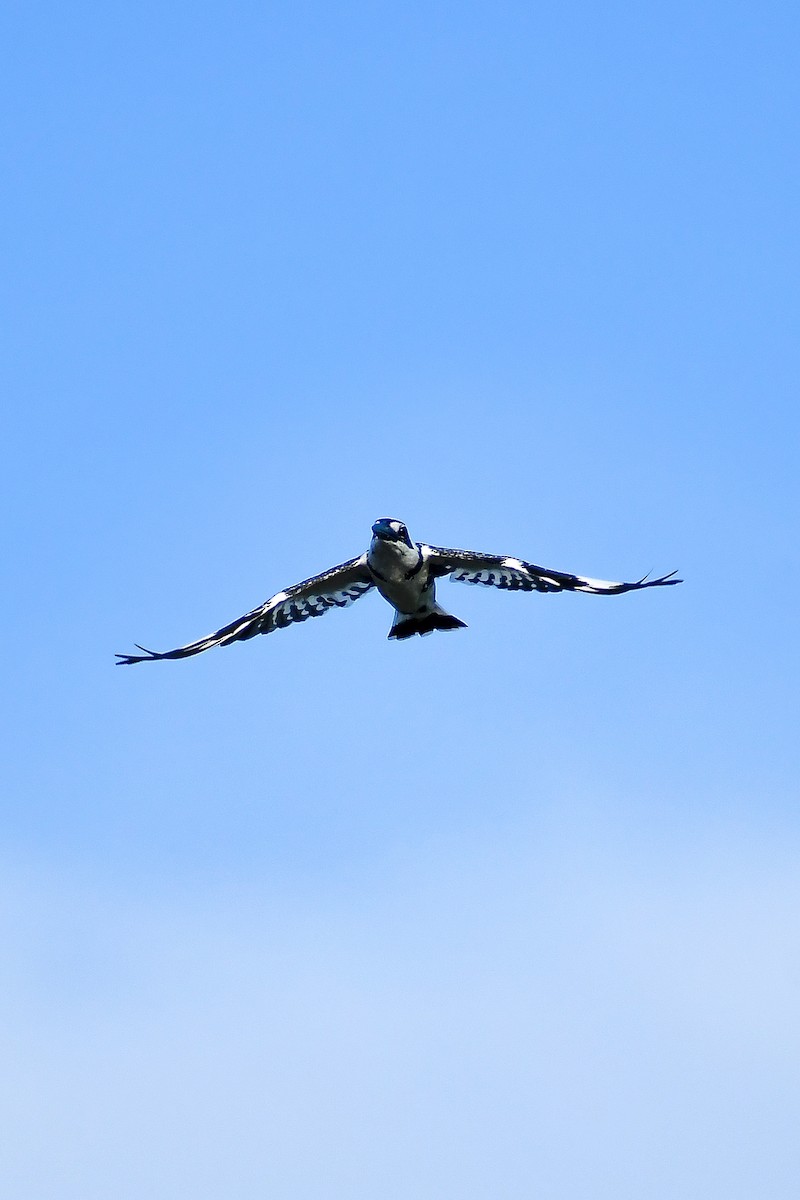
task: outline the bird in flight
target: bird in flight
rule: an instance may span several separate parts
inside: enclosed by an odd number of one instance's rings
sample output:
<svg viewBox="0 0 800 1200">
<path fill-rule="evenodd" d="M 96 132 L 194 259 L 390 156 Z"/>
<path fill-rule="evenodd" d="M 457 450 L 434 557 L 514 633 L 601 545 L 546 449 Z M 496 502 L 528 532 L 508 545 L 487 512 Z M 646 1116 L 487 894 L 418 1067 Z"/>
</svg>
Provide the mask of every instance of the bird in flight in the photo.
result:
<svg viewBox="0 0 800 1200">
<path fill-rule="evenodd" d="M 160 654 L 137 645 L 140 655 L 117 655 L 118 665 L 190 657 L 212 648 L 243 640 L 321 615 L 333 608 L 345 608 L 374 589 L 394 608 L 394 617 L 388 638 L 399 640 L 440 630 L 466 628 L 465 623 L 438 606 L 435 593 L 437 579 L 449 576 L 457 582 L 496 587 L 503 590 L 548 592 L 577 591 L 599 595 L 614 595 L 646 588 L 678 584 L 675 572 L 649 581 L 646 577 L 634 583 L 604 581 L 546 569 L 521 559 L 439 547 L 413 542 L 403 521 L 383 517 L 373 524 L 370 548 L 361 555 L 273 595 L 259 607 L 202 639 Z"/>
</svg>

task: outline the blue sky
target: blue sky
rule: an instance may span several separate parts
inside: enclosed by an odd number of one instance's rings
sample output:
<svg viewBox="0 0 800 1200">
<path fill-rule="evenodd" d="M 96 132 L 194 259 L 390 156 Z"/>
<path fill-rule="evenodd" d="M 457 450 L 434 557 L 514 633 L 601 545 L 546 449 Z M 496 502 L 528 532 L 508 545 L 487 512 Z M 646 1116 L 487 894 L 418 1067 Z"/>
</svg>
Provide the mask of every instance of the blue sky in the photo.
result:
<svg viewBox="0 0 800 1200">
<path fill-rule="evenodd" d="M 798 502 L 798 15 L 790 4 L 365 4 L 7 4 L 2 15 L 4 305 L 4 624 L 2 885 L 3 1173 L 15 1198 L 348 1197 L 748 1198 L 797 1195 L 800 1091 L 797 676 Z M 615 598 L 518 596 L 443 584 L 440 598 L 470 629 L 398 645 L 385 641 L 392 614 L 374 595 L 344 613 L 189 661 L 116 672 L 112 652 L 187 642 L 248 610 L 277 589 L 364 550 L 374 518 L 400 516 L 418 539 L 519 555 L 554 568 L 614 579 L 680 568 L 684 587 Z"/>
</svg>

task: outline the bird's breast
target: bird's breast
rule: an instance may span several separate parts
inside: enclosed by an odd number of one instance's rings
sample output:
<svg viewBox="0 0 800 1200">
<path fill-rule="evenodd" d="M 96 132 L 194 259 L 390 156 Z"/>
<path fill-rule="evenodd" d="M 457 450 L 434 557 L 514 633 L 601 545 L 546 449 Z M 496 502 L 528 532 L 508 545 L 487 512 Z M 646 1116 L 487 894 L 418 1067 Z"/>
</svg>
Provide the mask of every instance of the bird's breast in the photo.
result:
<svg viewBox="0 0 800 1200">
<path fill-rule="evenodd" d="M 419 606 L 422 591 L 427 581 L 428 572 L 424 562 L 420 570 L 415 570 L 420 564 L 419 551 L 396 543 L 387 543 L 376 540 L 371 547 L 368 556 L 368 565 L 373 575 L 377 589 L 381 595 L 399 611 L 409 613 L 415 612 Z"/>
</svg>

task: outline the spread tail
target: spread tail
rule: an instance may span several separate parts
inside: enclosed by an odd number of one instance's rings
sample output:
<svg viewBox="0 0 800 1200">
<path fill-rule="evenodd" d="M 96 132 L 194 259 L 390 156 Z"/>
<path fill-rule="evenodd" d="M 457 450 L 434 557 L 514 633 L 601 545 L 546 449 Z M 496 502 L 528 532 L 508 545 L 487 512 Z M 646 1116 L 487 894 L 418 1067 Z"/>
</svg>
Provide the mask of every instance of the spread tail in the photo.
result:
<svg viewBox="0 0 800 1200">
<path fill-rule="evenodd" d="M 424 610 L 410 616 L 396 612 L 392 627 L 388 636 L 389 639 L 404 640 L 417 634 L 424 636 L 436 630 L 449 630 L 468 627 L 464 622 L 443 610 L 437 605 L 433 610 Z"/>
</svg>

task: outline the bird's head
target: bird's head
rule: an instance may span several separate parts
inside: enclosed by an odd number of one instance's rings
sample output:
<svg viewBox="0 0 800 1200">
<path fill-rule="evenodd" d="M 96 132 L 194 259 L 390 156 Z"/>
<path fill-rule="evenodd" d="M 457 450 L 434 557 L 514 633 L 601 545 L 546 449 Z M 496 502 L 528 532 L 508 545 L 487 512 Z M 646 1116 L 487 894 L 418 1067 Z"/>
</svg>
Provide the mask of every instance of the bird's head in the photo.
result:
<svg viewBox="0 0 800 1200">
<path fill-rule="evenodd" d="M 389 518 L 382 518 L 373 523 L 372 530 L 374 537 L 382 541 L 393 542 L 401 542 L 409 546 L 412 545 L 407 528 L 401 521 Z"/>
</svg>

